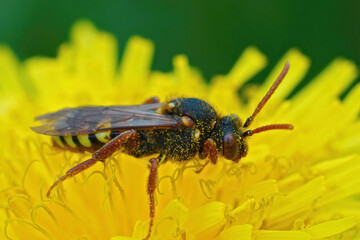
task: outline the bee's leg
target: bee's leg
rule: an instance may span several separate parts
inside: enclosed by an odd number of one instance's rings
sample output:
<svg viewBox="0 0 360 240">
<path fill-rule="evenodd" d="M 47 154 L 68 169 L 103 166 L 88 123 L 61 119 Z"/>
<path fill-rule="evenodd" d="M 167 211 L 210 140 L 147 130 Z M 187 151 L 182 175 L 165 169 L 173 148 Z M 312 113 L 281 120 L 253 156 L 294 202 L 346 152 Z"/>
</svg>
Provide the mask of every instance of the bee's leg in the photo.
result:
<svg viewBox="0 0 360 240">
<path fill-rule="evenodd" d="M 67 171 L 65 175 L 62 176 L 56 181 L 53 184 L 49 189 L 46 195 L 48 197 L 50 197 L 51 191 L 59 184 L 68 178 L 74 176 L 79 173 L 87 169 L 92 166 L 97 162 L 99 161 L 103 161 L 109 157 L 114 153 L 125 145 L 128 141 L 133 139 L 134 141 L 137 137 L 137 132 L 133 130 L 129 130 L 122 133 L 103 146 L 103 147 L 96 151 L 89 160 L 87 160 L 79 164 Z"/>
<path fill-rule="evenodd" d="M 150 206 L 150 220 L 148 233 L 146 237 L 143 239 L 145 240 L 149 239 L 151 235 L 152 229 L 154 223 L 155 211 L 155 200 L 154 193 L 156 188 L 157 172 L 159 161 L 160 157 L 156 158 L 154 158 L 150 159 L 150 165 L 151 163 L 150 170 L 148 181 L 147 192 L 149 196 Z"/>
<path fill-rule="evenodd" d="M 146 100 L 143 104 L 144 104 L 159 103 L 160 101 L 159 97 L 156 96 L 152 97 Z"/>
<path fill-rule="evenodd" d="M 210 161 L 214 164 L 216 164 L 217 160 L 217 151 L 216 146 L 213 140 L 213 139 L 210 138 L 205 141 L 202 151 L 199 153 L 199 157 L 202 159 L 206 159 L 204 158 L 209 157 L 209 159 L 200 169 L 196 171 L 196 173 L 200 173 L 208 163 Z"/>
</svg>

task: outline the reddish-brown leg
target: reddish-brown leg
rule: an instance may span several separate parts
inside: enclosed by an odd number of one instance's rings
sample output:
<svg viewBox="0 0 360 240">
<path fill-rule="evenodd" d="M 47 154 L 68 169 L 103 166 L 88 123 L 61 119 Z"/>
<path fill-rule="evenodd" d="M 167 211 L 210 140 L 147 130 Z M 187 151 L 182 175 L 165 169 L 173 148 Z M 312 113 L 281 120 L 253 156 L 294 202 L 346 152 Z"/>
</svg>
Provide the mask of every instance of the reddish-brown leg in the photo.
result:
<svg viewBox="0 0 360 240">
<path fill-rule="evenodd" d="M 150 206 L 150 220 L 148 233 L 146 237 L 143 239 L 145 240 L 149 239 L 151 235 L 152 229 L 154 223 L 155 211 L 155 199 L 154 194 L 156 187 L 157 170 L 158 168 L 159 160 L 155 158 L 151 158 L 150 161 L 151 166 L 150 167 L 150 172 L 148 180 L 147 192 L 149 196 Z"/>
<path fill-rule="evenodd" d="M 216 146 L 213 140 L 213 139 L 210 138 L 205 141 L 203 149 L 199 154 L 200 159 L 204 159 L 208 157 L 213 164 L 216 164 L 217 160 L 217 151 Z M 207 161 L 200 169 L 196 171 L 196 173 L 200 173 L 205 167 L 208 163 L 210 161 Z"/>
<path fill-rule="evenodd" d="M 203 151 L 199 154 L 200 158 L 205 159 L 203 158 L 209 157 L 211 162 L 214 164 L 216 164 L 217 160 L 217 151 L 215 143 L 213 139 L 210 138 L 206 140 L 204 144 Z"/>
<path fill-rule="evenodd" d="M 144 104 L 159 103 L 160 101 L 160 100 L 157 96 L 153 96 L 155 97 L 152 97 L 145 101 L 143 104 Z"/>
<path fill-rule="evenodd" d="M 81 163 L 67 171 L 65 175 L 61 177 L 56 181 L 53 184 L 49 189 L 46 195 L 48 197 L 50 197 L 51 191 L 58 185 L 68 178 L 73 176 L 87 169 L 92 166 L 97 162 L 99 161 L 103 161 L 109 157 L 118 150 L 123 147 L 129 141 L 127 140 L 136 139 L 137 137 L 137 132 L 133 130 L 129 130 L 129 131 L 124 132 L 119 135 L 115 138 L 106 144 L 92 155 L 92 158 Z"/>
</svg>

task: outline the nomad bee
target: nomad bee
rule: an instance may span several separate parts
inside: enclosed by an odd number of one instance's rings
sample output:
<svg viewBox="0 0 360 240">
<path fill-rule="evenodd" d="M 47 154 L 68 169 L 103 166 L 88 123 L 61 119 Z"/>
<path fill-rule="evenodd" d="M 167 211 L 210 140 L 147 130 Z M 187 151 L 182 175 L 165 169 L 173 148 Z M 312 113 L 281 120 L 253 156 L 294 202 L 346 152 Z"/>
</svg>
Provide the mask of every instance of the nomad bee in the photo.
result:
<svg viewBox="0 0 360 240">
<path fill-rule="evenodd" d="M 158 157 L 150 159 L 150 173 L 148 178 L 147 191 L 150 203 L 150 224 L 146 240 L 150 237 L 154 222 L 155 210 L 154 192 L 156 188 L 157 169 L 159 165 L 169 160 L 183 162 L 190 160 L 198 155 L 200 159 L 207 159 L 199 172 L 210 162 L 216 164 L 218 154 L 237 163 L 241 158 L 246 156 L 248 152 L 247 139 L 252 135 L 269 130 L 280 129 L 290 130 L 294 127 L 289 124 L 275 124 L 264 126 L 251 130 L 249 128 L 254 119 L 275 91 L 285 76 L 290 66 L 287 62 L 283 70 L 266 95 L 262 99 L 253 113 L 244 124 L 236 114 L 223 117 L 218 115 L 211 105 L 199 99 L 193 98 L 174 98 L 165 103 L 160 103 L 156 97 L 150 99 L 141 105 L 125 106 L 94 106 L 74 108 L 66 108 L 57 112 L 43 115 L 35 118 L 43 124 L 32 128 L 35 132 L 47 135 L 51 135 L 55 146 L 64 149 L 82 152 L 86 151 L 94 153 L 91 158 L 70 169 L 51 186 L 47 193 L 47 198 L 56 186 L 65 180 L 87 169 L 99 161 L 103 162 L 118 150 L 138 158 L 158 154 Z"/>
</svg>

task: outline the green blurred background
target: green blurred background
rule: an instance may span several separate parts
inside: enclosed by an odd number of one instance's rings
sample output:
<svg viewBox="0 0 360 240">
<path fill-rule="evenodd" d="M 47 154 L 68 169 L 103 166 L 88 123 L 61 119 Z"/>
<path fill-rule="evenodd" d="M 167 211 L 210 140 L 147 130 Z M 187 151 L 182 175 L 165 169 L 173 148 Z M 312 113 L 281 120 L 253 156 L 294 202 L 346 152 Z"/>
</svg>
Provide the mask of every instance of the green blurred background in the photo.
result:
<svg viewBox="0 0 360 240">
<path fill-rule="evenodd" d="M 55 56 L 57 47 L 68 38 L 70 28 L 76 20 L 85 18 L 94 22 L 98 28 L 114 33 L 119 43 L 119 57 L 121 57 L 125 44 L 129 37 L 136 34 L 153 40 L 156 46 L 152 69 L 168 71 L 172 69 L 172 56 L 181 53 L 188 55 L 191 65 L 198 67 L 207 79 L 214 75 L 228 72 L 243 50 L 250 45 L 258 47 L 269 59 L 269 66 L 257 76 L 254 81 L 263 79 L 283 54 L 291 47 L 296 47 L 311 58 L 312 64 L 305 80 L 309 80 L 316 75 L 330 62 L 339 55 L 353 60 L 360 66 L 360 0 L 334 0 L 321 1 L 311 0 L 296 1 L 274 0 L 225 0 L 221 1 L 209 0 L 182 0 L 159 0 L 155 1 L 143 0 L 110 0 L 106 1 L 76 0 L 47 1 L 43 0 L 0 0 L 0 42 L 10 45 L 20 59 L 38 55 Z"/>
</svg>

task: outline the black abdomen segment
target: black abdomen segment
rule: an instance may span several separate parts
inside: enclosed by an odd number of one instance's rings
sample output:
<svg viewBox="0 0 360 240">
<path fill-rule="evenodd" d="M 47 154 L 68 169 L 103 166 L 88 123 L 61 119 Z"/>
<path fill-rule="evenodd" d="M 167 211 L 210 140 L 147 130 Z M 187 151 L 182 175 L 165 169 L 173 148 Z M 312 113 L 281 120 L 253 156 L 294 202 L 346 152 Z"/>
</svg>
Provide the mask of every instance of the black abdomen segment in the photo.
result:
<svg viewBox="0 0 360 240">
<path fill-rule="evenodd" d="M 83 135 L 76 135 L 70 136 L 72 135 L 64 136 L 55 136 L 53 137 L 53 141 L 56 146 L 61 148 L 66 149 L 73 151 L 78 151 L 82 152 L 84 151 L 93 152 L 97 150 L 112 139 L 119 135 L 121 133 L 117 131 L 111 131 L 113 132 L 108 131 L 110 132 L 105 132 Z"/>
</svg>

